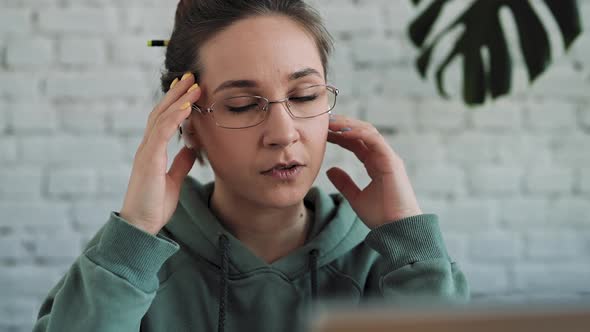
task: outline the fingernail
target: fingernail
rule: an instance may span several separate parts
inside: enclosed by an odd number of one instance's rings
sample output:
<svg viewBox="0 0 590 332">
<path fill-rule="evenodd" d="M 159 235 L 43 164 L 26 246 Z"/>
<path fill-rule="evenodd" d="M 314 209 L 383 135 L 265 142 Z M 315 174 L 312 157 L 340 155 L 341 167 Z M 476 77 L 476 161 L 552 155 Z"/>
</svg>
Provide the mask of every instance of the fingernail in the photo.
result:
<svg viewBox="0 0 590 332">
<path fill-rule="evenodd" d="M 191 75 L 192 77 L 192 73 L 190 72 L 185 73 L 182 77 L 181 80 L 182 81 L 190 77 Z"/>
<path fill-rule="evenodd" d="M 195 83 L 196 84 L 194 84 L 189 88 L 188 93 L 192 92 L 193 91 L 199 87 L 199 85 Z"/>
<path fill-rule="evenodd" d="M 339 131 L 342 132 L 347 132 L 352 130 L 352 128 L 348 127 L 344 127 L 346 128 L 343 128 Z"/>
<path fill-rule="evenodd" d="M 170 90 L 171 89 L 178 83 L 179 79 L 177 78 L 175 78 L 172 82 L 170 86 Z"/>
<path fill-rule="evenodd" d="M 189 102 L 185 102 L 180 108 L 180 110 L 184 110 L 190 107 L 191 105 L 191 103 Z"/>
</svg>

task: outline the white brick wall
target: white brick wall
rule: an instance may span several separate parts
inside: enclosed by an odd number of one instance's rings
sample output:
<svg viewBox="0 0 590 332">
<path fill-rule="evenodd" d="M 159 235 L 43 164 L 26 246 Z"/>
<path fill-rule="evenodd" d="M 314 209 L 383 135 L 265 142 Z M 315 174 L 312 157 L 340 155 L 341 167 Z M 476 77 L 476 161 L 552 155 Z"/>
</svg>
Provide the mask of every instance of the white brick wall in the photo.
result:
<svg viewBox="0 0 590 332">
<path fill-rule="evenodd" d="M 521 58 L 515 61 L 514 94 L 477 108 L 468 108 L 458 99 L 461 86 L 458 63 L 453 66 L 444 81 L 453 98 L 445 101 L 438 96 L 432 79 L 422 81 L 413 65 L 417 53 L 406 36 L 407 24 L 416 13 L 409 0 L 314 0 L 336 40 L 336 52 L 330 64 L 329 81 L 342 90 L 335 113 L 361 118 L 376 125 L 396 152 L 403 158 L 423 211 L 438 214 L 450 254 L 466 272 L 475 299 L 514 302 L 545 300 L 564 301 L 590 296 L 590 151 L 590 39 L 587 33 L 574 44 L 569 55 L 560 55 L 552 68 L 529 87 Z M 110 212 L 120 210 L 134 157 L 149 114 L 159 97 L 159 72 L 164 63 L 164 48 L 146 48 L 146 40 L 170 37 L 176 1 L 132 0 L 121 2 L 98 0 L 0 0 L 0 217 L 0 331 L 30 331 L 42 298 L 79 254 L 84 245 L 105 222 Z M 316 184 L 328 190 L 335 190 L 324 174 L 326 169 L 335 165 L 345 168 L 362 186 L 369 181 L 361 164 L 348 152 L 331 145 Z M 195 167 L 190 174 L 206 181 L 213 179 L 210 168 Z M 590 1 L 581 0 L 583 23 L 590 29 Z M 450 20 L 463 5 L 457 1 L 445 16 Z M 180 146 L 173 141 L 169 145 L 170 163 Z M 511 31 L 511 46 L 518 42 Z"/>
</svg>

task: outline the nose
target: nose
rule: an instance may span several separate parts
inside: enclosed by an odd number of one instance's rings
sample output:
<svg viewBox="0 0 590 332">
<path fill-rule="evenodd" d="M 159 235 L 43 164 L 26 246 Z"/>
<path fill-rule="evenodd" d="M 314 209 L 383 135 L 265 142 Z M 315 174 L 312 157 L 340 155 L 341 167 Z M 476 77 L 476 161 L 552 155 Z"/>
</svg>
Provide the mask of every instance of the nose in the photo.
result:
<svg viewBox="0 0 590 332">
<path fill-rule="evenodd" d="M 266 121 L 264 123 L 264 129 L 263 142 L 264 146 L 275 148 L 279 147 L 282 148 L 287 147 L 298 141 L 300 137 L 297 129 L 295 125 L 295 119 L 291 117 L 291 116 L 286 106 L 284 101 L 279 103 L 271 103 L 268 107 L 267 113 L 268 112 Z M 274 105 L 276 109 L 272 109 Z"/>
</svg>

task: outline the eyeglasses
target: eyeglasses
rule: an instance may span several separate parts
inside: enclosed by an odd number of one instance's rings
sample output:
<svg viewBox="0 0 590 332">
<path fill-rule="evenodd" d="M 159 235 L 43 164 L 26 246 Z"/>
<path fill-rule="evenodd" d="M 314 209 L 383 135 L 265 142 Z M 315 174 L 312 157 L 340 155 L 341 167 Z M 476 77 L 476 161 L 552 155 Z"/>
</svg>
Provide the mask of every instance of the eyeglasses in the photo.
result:
<svg viewBox="0 0 590 332">
<path fill-rule="evenodd" d="M 283 99 L 274 101 L 270 101 L 266 98 L 259 96 L 253 96 L 245 95 L 226 98 L 220 101 L 213 102 L 209 107 L 202 110 L 203 107 L 193 104 L 192 108 L 201 113 L 206 112 L 211 113 L 218 127 L 230 129 L 240 129 L 252 127 L 260 124 L 267 118 L 270 105 L 276 103 L 285 103 L 289 113 L 293 118 L 302 119 L 313 118 L 329 112 L 335 107 L 337 96 L 340 90 L 330 85 L 313 85 L 292 91 L 289 96 Z"/>
</svg>

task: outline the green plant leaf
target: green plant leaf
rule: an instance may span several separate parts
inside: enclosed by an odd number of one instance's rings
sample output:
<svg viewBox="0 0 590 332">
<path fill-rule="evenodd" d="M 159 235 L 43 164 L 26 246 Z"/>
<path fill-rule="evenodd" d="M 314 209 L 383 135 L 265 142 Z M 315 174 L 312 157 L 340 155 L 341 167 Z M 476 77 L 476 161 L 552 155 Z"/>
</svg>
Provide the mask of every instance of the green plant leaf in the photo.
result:
<svg viewBox="0 0 590 332">
<path fill-rule="evenodd" d="M 426 41 L 442 11 L 450 0 L 433 0 L 415 20 L 408 27 L 409 39 L 422 50 L 416 61 L 416 67 L 422 78 L 426 78 L 428 70 L 431 65 L 431 58 L 442 38 L 460 26 L 464 28 L 451 50 L 444 58 L 435 71 L 436 85 L 440 95 L 448 99 L 444 85 L 443 76 L 450 63 L 457 57 L 463 57 L 463 100 L 469 105 L 483 104 L 488 94 L 493 98 L 508 94 L 511 88 L 512 72 L 512 61 L 500 21 L 500 9 L 507 8 L 512 12 L 519 37 L 520 48 L 526 65 L 529 81 L 532 82 L 540 76 L 551 63 L 551 52 L 549 40 L 545 27 L 528 0 L 477 0 L 453 21 L 445 27 L 427 43 Z M 556 20 L 564 41 L 564 48 L 567 50 L 582 31 L 576 0 L 543 0 Z M 489 55 L 486 66 L 482 53 L 486 49 Z M 421 0 L 412 0 L 413 5 L 418 5 Z"/>
</svg>

